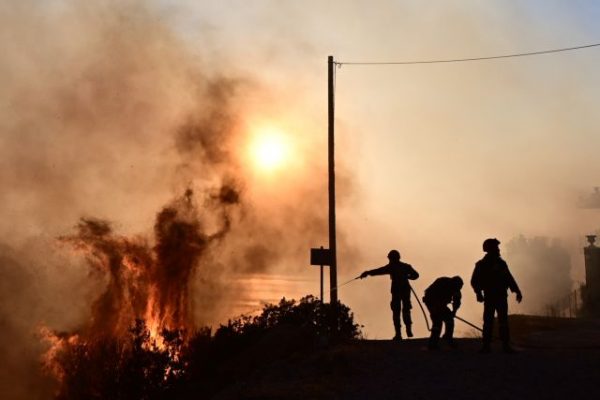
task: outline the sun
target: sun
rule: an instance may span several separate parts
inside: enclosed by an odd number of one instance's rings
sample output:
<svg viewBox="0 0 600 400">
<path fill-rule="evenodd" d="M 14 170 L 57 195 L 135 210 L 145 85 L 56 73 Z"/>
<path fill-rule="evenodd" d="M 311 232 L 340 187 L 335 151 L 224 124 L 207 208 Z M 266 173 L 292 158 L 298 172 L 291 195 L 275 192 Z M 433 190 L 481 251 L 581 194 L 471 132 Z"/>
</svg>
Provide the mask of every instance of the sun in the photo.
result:
<svg viewBox="0 0 600 400">
<path fill-rule="evenodd" d="M 256 166 L 262 170 L 268 171 L 272 171 L 283 167 L 289 155 L 289 145 L 284 135 L 279 131 L 272 129 L 264 129 L 257 133 L 251 144 L 251 156 Z"/>
</svg>

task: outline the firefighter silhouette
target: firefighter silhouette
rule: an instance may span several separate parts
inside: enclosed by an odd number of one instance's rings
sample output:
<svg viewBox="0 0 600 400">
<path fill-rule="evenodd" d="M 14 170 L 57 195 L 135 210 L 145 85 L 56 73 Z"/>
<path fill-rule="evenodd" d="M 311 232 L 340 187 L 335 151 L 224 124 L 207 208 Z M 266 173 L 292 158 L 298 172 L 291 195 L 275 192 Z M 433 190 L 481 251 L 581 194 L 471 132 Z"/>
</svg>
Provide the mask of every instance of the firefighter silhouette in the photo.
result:
<svg viewBox="0 0 600 400">
<path fill-rule="evenodd" d="M 483 251 L 487 254 L 476 263 L 471 280 L 471 285 L 476 293 L 477 302 L 484 302 L 483 325 L 483 345 L 481 353 L 490 353 L 495 313 L 498 317 L 499 332 L 503 345 L 503 350 L 508 353 L 515 352 L 510 345 L 510 339 L 508 321 L 508 314 L 507 289 L 516 294 L 517 303 L 522 301 L 522 294 L 514 278 L 510 272 L 507 264 L 500 256 L 499 241 L 493 237 L 483 242 Z"/>
<path fill-rule="evenodd" d="M 408 280 L 416 280 L 419 276 L 418 272 L 414 270 L 412 266 L 406 263 L 400 261 L 401 256 L 398 250 L 391 250 L 388 254 L 389 263 L 382 267 L 366 271 L 361 274 L 359 278 L 363 279 L 368 276 L 389 275 L 391 279 L 391 291 L 392 299 L 390 304 L 392 311 L 393 320 L 395 331 L 394 340 L 402 340 L 400 316 L 401 312 L 406 329 L 407 336 L 412 337 L 411 302 L 411 290 Z"/>
<path fill-rule="evenodd" d="M 453 339 L 454 325 L 454 317 L 461 304 L 461 290 L 463 286 L 463 280 L 458 276 L 453 277 L 441 277 L 435 280 L 425 291 L 423 301 L 426 305 L 429 311 L 432 325 L 428 348 L 433 351 L 439 347 L 438 344 L 443 324 L 445 326 L 444 333 L 444 338 L 451 347 L 456 346 Z M 452 310 L 448 308 L 448 303 L 452 303 Z"/>
</svg>

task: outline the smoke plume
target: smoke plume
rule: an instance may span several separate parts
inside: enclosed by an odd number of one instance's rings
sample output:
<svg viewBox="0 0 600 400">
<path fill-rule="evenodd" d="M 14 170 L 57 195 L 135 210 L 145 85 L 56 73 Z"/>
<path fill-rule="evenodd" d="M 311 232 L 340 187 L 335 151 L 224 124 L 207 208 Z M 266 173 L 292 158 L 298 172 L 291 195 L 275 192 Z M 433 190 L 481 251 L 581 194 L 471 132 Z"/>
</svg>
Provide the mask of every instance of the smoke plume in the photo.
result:
<svg viewBox="0 0 600 400">
<path fill-rule="evenodd" d="M 509 263 L 514 274 L 521 278 L 521 290 L 528 295 L 529 299 L 522 309 L 526 314 L 546 314 L 549 307 L 568 296 L 574 288 L 571 276 L 571 259 L 568 251 L 558 239 L 551 240 L 544 237 L 527 238 L 521 235 L 510 240 L 506 246 L 506 258 Z"/>
<path fill-rule="evenodd" d="M 238 306 L 252 296 L 250 288 L 236 281 L 236 277 L 270 271 L 297 271 L 306 265 L 291 263 L 324 237 L 323 199 L 324 175 L 305 182 L 300 175 L 280 187 L 289 199 L 265 214 L 278 198 L 256 206 L 257 193 L 244 148 L 248 117 L 258 103 L 268 107 L 268 89 L 260 85 L 255 78 L 197 54 L 170 29 L 159 13 L 139 1 L 94 2 L 7 2 L 2 5 L 0 39 L 3 58 L 0 64 L 0 131 L 0 181 L 5 189 L 0 193 L 2 225 L 0 229 L 0 272 L 2 279 L 1 338 L 3 358 L 0 384 L 3 398 L 47 397 L 46 385 L 29 385 L 25 381 L 40 383 L 41 378 L 36 374 L 40 349 L 36 333 L 40 326 L 69 333 L 49 336 L 89 338 L 99 335 L 122 335 L 138 317 L 148 320 L 151 329 L 196 327 L 217 322 L 242 310 Z M 3 383 L 16 379 L 35 389 L 15 389 Z M 309 174 L 322 165 L 304 164 Z M 7 349 L 28 349 L 18 353 Z"/>
</svg>

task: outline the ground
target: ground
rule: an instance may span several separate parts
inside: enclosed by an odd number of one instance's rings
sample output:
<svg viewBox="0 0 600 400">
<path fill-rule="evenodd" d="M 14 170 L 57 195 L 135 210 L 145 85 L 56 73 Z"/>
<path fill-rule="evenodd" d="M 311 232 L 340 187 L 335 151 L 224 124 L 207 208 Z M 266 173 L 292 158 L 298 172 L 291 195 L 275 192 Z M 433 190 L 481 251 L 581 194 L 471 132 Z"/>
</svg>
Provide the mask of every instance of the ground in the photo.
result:
<svg viewBox="0 0 600 400">
<path fill-rule="evenodd" d="M 425 338 L 395 342 L 383 340 L 362 340 L 330 347 L 311 354 L 297 354 L 259 369 L 248 375 L 247 379 L 220 393 L 217 399 L 482 399 L 527 399 L 600 398 L 600 320 L 578 321 L 516 316 L 511 318 L 518 354 L 503 354 L 498 343 L 491 354 L 479 354 L 480 340 L 476 338 L 460 338 L 457 349 L 444 348 L 435 352 L 427 351 Z"/>
</svg>

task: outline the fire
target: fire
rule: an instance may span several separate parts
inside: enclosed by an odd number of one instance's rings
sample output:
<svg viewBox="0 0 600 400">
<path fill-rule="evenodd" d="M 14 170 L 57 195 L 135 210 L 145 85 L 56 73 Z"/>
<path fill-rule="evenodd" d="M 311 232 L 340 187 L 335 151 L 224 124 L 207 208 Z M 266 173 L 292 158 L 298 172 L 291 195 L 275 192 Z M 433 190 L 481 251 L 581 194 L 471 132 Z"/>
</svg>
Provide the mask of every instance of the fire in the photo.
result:
<svg viewBox="0 0 600 400">
<path fill-rule="evenodd" d="M 74 334 L 73 335 L 61 336 L 55 332 L 52 331 L 46 327 L 40 327 L 40 335 L 42 339 L 49 347 L 42 359 L 42 364 L 44 368 L 61 381 L 65 378 L 65 372 L 60 363 L 56 362 L 57 359 L 67 346 L 75 344 L 78 339 L 78 335 Z"/>
<path fill-rule="evenodd" d="M 111 362 L 115 368 L 136 354 L 147 354 L 146 359 L 156 356 L 165 379 L 182 373 L 181 352 L 194 328 L 190 295 L 191 280 L 209 246 L 223 237 L 230 228 L 229 208 L 239 201 L 239 193 L 232 186 L 225 186 L 210 196 L 206 206 L 219 215 L 223 225 L 209 235 L 203 231 L 193 194 L 190 190 L 160 211 L 157 215 L 154 227 L 154 245 L 142 238 L 129 238 L 115 234 L 107 221 L 92 219 L 82 219 L 77 226 L 77 233 L 60 238 L 61 242 L 71 246 L 84 254 L 90 267 L 108 276 L 108 283 L 103 293 L 93 302 L 91 320 L 76 333 L 56 333 L 46 328 L 41 329 L 42 338 L 50 346 L 44 357 L 44 367 L 66 387 L 66 376 L 76 375 L 78 370 L 74 367 L 84 361 L 89 364 Z M 116 360 L 102 360 L 104 349 L 107 345 L 110 353 L 118 355 Z"/>
</svg>

